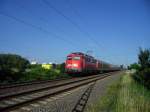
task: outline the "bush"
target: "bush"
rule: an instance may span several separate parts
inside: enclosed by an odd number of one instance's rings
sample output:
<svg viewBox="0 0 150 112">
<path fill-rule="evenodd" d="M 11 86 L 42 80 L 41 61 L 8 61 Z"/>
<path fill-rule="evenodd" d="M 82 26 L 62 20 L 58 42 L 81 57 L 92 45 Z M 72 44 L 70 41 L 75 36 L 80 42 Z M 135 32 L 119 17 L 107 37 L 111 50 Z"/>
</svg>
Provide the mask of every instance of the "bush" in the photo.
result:
<svg viewBox="0 0 150 112">
<path fill-rule="evenodd" d="M 4 83 L 8 83 L 23 82 L 37 80 L 44 80 L 60 78 L 65 77 L 69 77 L 64 73 L 65 71 L 65 65 L 64 63 L 56 65 L 55 63 L 53 66 L 53 68 L 49 69 L 45 69 L 39 64 L 34 65 L 30 65 L 29 61 L 26 59 L 21 57 L 21 56 L 13 54 L 0 54 L 0 84 Z"/>
<path fill-rule="evenodd" d="M 150 68 L 147 68 L 143 70 L 142 73 L 144 77 L 144 83 L 149 89 L 150 87 Z"/>
<path fill-rule="evenodd" d="M 140 66 L 139 67 L 134 75 L 133 74 L 134 79 L 143 84 L 147 87 L 150 88 L 150 50 L 146 49 L 144 50 L 140 49 L 140 52 L 138 56 L 138 61 Z"/>
<path fill-rule="evenodd" d="M 35 66 L 31 66 L 30 71 L 25 73 L 23 79 L 22 77 L 22 81 L 26 81 L 27 79 L 27 81 L 38 80 L 46 80 L 59 78 L 66 77 L 68 76 L 66 75 L 63 73 L 62 73 L 60 68 L 52 69 L 45 69 L 40 66 L 42 65 L 37 65 Z"/>
<path fill-rule="evenodd" d="M 61 73 L 64 73 L 65 71 L 65 63 L 61 63 L 63 64 L 58 64 L 56 68 L 60 70 Z"/>
<path fill-rule="evenodd" d="M 30 65 L 29 61 L 24 58 L 21 57 L 21 56 L 13 54 L 0 54 L 0 82 L 13 82 L 17 81 L 22 77 L 22 73 L 26 71 L 24 70 Z"/>
<path fill-rule="evenodd" d="M 150 68 L 145 68 L 144 70 L 140 71 L 138 71 L 136 77 L 138 81 L 139 81 L 147 87 L 150 88 Z"/>
<path fill-rule="evenodd" d="M 136 63 L 131 64 L 128 68 L 129 69 L 141 70 L 140 69 L 140 65 Z"/>
<path fill-rule="evenodd" d="M 144 50 L 140 48 L 140 52 L 138 56 L 138 62 L 141 66 L 141 70 L 145 69 L 146 68 L 150 68 L 150 50 L 146 49 Z"/>
</svg>

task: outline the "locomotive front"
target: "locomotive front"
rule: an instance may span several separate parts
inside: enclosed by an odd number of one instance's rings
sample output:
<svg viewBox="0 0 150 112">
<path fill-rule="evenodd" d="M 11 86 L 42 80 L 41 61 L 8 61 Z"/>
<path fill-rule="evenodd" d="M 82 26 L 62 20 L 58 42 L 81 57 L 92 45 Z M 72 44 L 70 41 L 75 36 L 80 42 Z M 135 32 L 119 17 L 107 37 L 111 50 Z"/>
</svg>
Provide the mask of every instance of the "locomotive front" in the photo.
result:
<svg viewBox="0 0 150 112">
<path fill-rule="evenodd" d="M 66 64 L 65 68 L 67 73 L 81 73 L 82 71 L 83 60 L 82 55 L 74 53 L 73 53 L 69 55 L 68 55 L 66 60 Z"/>
</svg>

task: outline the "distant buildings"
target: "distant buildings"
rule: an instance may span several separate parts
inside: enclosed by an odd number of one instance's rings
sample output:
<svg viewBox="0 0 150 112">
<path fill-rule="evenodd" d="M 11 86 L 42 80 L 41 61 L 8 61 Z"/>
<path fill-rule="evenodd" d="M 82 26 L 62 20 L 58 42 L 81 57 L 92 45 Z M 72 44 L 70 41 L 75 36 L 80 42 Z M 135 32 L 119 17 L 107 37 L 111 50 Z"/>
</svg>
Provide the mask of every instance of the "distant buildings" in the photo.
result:
<svg viewBox="0 0 150 112">
<path fill-rule="evenodd" d="M 42 68 L 47 69 L 52 69 L 53 65 L 48 63 L 44 63 L 40 66 L 42 66 Z"/>
<path fill-rule="evenodd" d="M 31 65 L 39 65 L 43 68 L 45 69 L 49 69 L 56 68 L 56 64 L 51 62 L 47 63 L 41 63 L 41 64 L 36 61 L 31 61 L 31 63 L 30 61 Z"/>
<path fill-rule="evenodd" d="M 37 61 L 31 61 L 31 65 L 39 64 L 37 62 Z"/>
</svg>

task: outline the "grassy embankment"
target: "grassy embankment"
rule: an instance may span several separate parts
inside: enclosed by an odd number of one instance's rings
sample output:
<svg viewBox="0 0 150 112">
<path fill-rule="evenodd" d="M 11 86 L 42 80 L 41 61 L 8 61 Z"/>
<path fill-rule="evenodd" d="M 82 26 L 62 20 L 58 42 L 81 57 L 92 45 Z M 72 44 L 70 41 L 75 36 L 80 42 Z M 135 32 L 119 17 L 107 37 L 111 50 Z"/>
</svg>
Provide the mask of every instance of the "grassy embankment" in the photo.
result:
<svg viewBox="0 0 150 112">
<path fill-rule="evenodd" d="M 150 90 L 148 90 L 142 85 L 141 85 L 132 79 L 132 77 L 130 74 L 126 74 L 122 76 L 121 79 L 114 83 L 109 86 L 107 92 L 105 96 L 101 97 L 97 103 L 90 106 L 89 105 L 88 111 L 91 112 L 150 112 Z"/>
</svg>

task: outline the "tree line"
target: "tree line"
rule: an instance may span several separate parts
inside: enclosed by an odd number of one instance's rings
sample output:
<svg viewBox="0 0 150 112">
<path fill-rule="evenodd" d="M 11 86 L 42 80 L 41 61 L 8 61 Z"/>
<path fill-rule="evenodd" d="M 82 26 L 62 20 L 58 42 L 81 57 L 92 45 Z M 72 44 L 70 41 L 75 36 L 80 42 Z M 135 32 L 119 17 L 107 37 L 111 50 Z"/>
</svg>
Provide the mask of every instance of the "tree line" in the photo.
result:
<svg viewBox="0 0 150 112">
<path fill-rule="evenodd" d="M 20 55 L 12 54 L 0 54 L 0 84 L 4 83 L 8 83 L 23 82 L 35 80 L 45 80 L 59 78 L 63 77 L 67 77 L 67 74 L 64 73 L 65 69 L 65 65 L 64 63 L 60 64 L 57 64 L 54 68 L 50 69 L 46 69 L 42 68 L 41 64 L 39 64 L 31 65 L 29 61 L 25 58 L 21 57 Z"/>
</svg>

